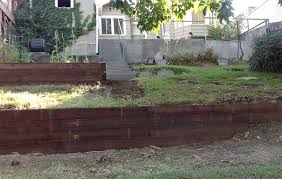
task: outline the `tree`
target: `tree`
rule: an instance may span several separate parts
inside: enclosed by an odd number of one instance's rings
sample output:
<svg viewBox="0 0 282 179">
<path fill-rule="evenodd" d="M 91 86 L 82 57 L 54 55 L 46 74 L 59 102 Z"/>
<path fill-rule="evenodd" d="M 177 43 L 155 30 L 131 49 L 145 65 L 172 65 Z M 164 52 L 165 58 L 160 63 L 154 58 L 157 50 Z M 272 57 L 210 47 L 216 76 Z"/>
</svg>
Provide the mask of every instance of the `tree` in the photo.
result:
<svg viewBox="0 0 282 179">
<path fill-rule="evenodd" d="M 29 43 L 32 38 L 40 37 L 45 39 L 47 44 L 47 50 L 50 54 L 53 51 L 56 45 L 60 51 L 66 46 L 72 43 L 74 38 L 76 38 L 86 33 L 90 30 L 94 29 L 96 20 L 95 12 L 92 17 L 87 17 L 83 19 L 82 13 L 80 10 L 80 4 L 75 2 L 75 7 L 72 9 L 60 9 L 55 7 L 55 0 L 32 0 L 32 6 L 29 0 L 20 0 L 18 3 L 18 8 L 14 11 L 15 21 L 14 34 L 18 36 L 23 36 L 24 43 L 27 48 Z"/>
<path fill-rule="evenodd" d="M 241 32 L 245 27 L 244 20 L 244 16 L 242 15 L 240 15 L 235 18 L 229 23 L 225 24 L 220 24 L 219 21 L 216 21 L 216 22 L 213 26 L 209 27 L 208 32 L 209 36 L 212 38 L 220 40 L 233 40 L 238 38 L 238 34 L 241 34 Z"/>
<path fill-rule="evenodd" d="M 187 11 L 194 8 L 196 10 L 203 10 L 204 14 L 211 12 L 216 13 L 217 17 L 221 23 L 224 21 L 229 22 L 229 18 L 233 16 L 232 0 L 138 0 L 137 3 L 134 3 L 133 0 L 111 0 L 112 5 L 114 8 L 121 9 L 121 11 L 131 17 L 138 18 L 138 28 L 142 31 L 148 31 L 160 29 L 159 28 L 162 23 L 168 22 L 174 18 L 181 20 L 186 15 Z M 282 0 L 279 0 L 279 3 L 282 7 Z"/>
</svg>

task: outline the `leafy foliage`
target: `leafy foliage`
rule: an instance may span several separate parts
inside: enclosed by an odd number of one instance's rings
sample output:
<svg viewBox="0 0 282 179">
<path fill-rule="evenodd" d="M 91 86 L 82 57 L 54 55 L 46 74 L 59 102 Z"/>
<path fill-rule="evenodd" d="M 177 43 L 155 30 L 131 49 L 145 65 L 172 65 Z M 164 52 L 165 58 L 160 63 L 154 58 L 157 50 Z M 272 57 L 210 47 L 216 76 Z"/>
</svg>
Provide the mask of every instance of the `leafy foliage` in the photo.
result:
<svg viewBox="0 0 282 179">
<path fill-rule="evenodd" d="M 194 65 L 198 66 L 207 63 L 211 63 L 215 64 L 219 63 L 217 61 L 218 57 L 215 53 L 213 49 L 209 48 L 206 48 L 208 49 L 203 50 L 197 54 L 194 54 L 190 52 L 185 52 L 177 53 L 169 57 L 168 62 L 172 65 Z"/>
<path fill-rule="evenodd" d="M 31 7 L 28 0 L 20 0 L 18 4 L 18 8 L 14 12 L 16 23 L 14 30 L 15 35 L 19 36 L 23 36 L 23 40 L 26 47 L 28 47 L 29 43 L 32 38 L 40 37 L 45 39 L 48 46 L 47 50 L 50 54 L 53 51 L 56 44 L 56 42 L 60 51 L 66 46 L 73 42 L 73 33 L 76 38 L 94 29 L 96 20 L 95 11 L 92 17 L 87 17 L 83 19 L 82 13 L 80 10 L 80 4 L 75 2 L 75 7 L 72 9 L 64 9 L 55 7 L 55 0 L 33 0 Z M 59 37 L 59 41 L 55 37 L 55 32 L 57 32 Z"/>
<path fill-rule="evenodd" d="M 250 59 L 250 67 L 252 70 L 259 71 L 278 72 L 282 72 L 282 32 L 276 32 L 276 33 L 264 36 L 257 39 L 256 40 L 254 44 L 254 48 L 253 53 Z"/>
<path fill-rule="evenodd" d="M 224 33 L 225 35 L 223 27 L 218 23 L 217 23 L 215 24 L 214 25 L 209 27 L 208 32 L 209 37 L 214 38 L 212 39 L 220 40 L 224 39 Z"/>
<path fill-rule="evenodd" d="M 209 27 L 208 32 L 209 36 L 215 39 L 220 40 L 227 40 L 236 39 L 238 38 L 238 34 L 241 34 L 241 31 L 244 27 L 243 17 L 244 16 L 240 15 L 231 22 L 225 25 L 223 25 L 218 22 L 215 23 L 214 26 Z"/>
<path fill-rule="evenodd" d="M 196 10 L 203 10 L 204 14 L 211 12 L 217 15 L 217 17 L 221 23 L 225 22 L 229 22 L 229 18 L 233 16 L 232 0 L 138 0 L 137 3 L 134 3 L 133 0 L 111 0 L 112 6 L 118 9 L 122 9 L 122 12 L 130 16 L 130 17 L 134 17 L 138 19 L 138 27 L 141 31 L 145 31 L 158 30 L 161 24 L 169 21 L 173 19 L 182 19 L 186 15 L 187 11 L 194 8 Z M 279 3 L 282 7 L 282 0 L 279 0 Z"/>
<path fill-rule="evenodd" d="M 175 18 L 178 19 L 182 19 L 186 15 L 187 11 L 194 8 L 196 10 L 203 10 L 204 14 L 208 12 L 212 12 L 217 13 L 217 17 L 222 21 L 229 21 L 229 17 L 233 16 L 232 10 L 233 10 L 231 0 L 218 0 L 214 1 L 210 0 L 157 0 L 159 1 L 151 0 L 139 0 L 136 4 L 131 0 L 111 0 L 113 7 L 123 10 L 121 11 L 131 17 L 134 17 L 138 18 L 138 28 L 143 31 L 147 31 L 156 30 L 160 28 L 160 24 L 167 22 Z"/>
<path fill-rule="evenodd" d="M 20 60 L 20 56 L 19 52 L 16 47 L 13 46 L 6 42 L 5 40 L 1 39 L 0 40 L 0 63 L 18 63 Z"/>
</svg>

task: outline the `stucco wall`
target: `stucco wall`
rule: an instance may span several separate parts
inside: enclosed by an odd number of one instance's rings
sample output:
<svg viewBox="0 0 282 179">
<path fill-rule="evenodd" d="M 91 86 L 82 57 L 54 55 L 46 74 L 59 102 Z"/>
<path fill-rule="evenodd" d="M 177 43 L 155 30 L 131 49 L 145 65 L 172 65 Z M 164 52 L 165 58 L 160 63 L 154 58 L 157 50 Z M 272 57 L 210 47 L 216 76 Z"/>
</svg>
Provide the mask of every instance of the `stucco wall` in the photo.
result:
<svg viewBox="0 0 282 179">
<path fill-rule="evenodd" d="M 95 0 L 76 0 L 77 3 L 80 3 L 80 10 L 82 11 L 84 19 L 85 18 L 88 16 L 92 16 L 95 11 L 94 6 Z"/>
<path fill-rule="evenodd" d="M 257 38 L 267 34 L 266 27 L 264 26 L 253 30 L 249 32 L 246 32 L 242 34 L 242 39 L 249 41 L 253 41 Z M 271 33 L 274 32 L 278 31 L 282 31 L 282 21 L 278 22 L 272 23 L 269 24 L 269 30 Z"/>
<path fill-rule="evenodd" d="M 206 48 L 213 48 L 216 53 L 219 57 L 219 60 L 224 61 L 221 63 L 227 63 L 232 59 L 236 59 L 237 55 L 238 45 L 238 41 L 222 41 L 212 40 L 194 39 L 178 40 L 174 40 L 166 41 L 162 39 L 156 39 L 130 40 L 126 40 L 122 41 L 118 40 L 100 39 L 99 44 L 100 54 L 109 62 L 116 62 L 122 59 L 123 46 L 124 47 L 125 57 L 126 62 L 131 63 L 142 63 L 144 59 L 148 58 L 152 58 L 160 51 L 167 53 L 171 53 L 184 52 L 188 51 L 190 52 L 197 53 Z M 244 41 L 243 40 L 242 45 L 245 54 L 243 58 L 247 61 L 252 51 L 251 47 L 251 43 Z"/>
</svg>

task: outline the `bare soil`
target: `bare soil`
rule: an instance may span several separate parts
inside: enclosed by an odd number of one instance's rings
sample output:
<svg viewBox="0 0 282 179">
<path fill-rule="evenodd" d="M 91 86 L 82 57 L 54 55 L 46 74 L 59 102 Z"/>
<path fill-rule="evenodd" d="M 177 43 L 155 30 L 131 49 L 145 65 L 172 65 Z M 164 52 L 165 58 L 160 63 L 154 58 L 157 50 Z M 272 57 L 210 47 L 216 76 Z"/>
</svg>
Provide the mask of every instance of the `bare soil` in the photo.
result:
<svg viewBox="0 0 282 179">
<path fill-rule="evenodd" d="M 104 176 L 110 178 L 115 178 L 121 175 L 140 175 L 165 172 L 175 170 L 186 170 L 204 167 L 222 167 L 242 165 L 282 165 L 282 123 L 274 123 L 270 123 L 250 126 L 249 131 L 245 133 L 238 133 L 232 139 L 208 144 L 199 144 L 162 148 L 154 146 L 148 146 L 147 148 L 126 150 L 110 150 L 98 152 L 50 155 L 38 154 L 20 155 L 16 153 L 12 155 L 0 156 L 0 175 L 4 178 L 24 178 L 31 175 L 35 178 L 53 172 L 62 172 L 72 173 L 75 178 L 79 178 L 79 174 L 84 173 L 94 174 L 98 176 Z"/>
<path fill-rule="evenodd" d="M 138 85 L 137 81 L 124 81 L 120 82 L 114 81 L 112 81 L 108 83 L 107 87 L 111 89 L 111 96 L 113 96 L 115 98 L 138 98 L 143 96 L 144 94 L 143 89 Z"/>
</svg>

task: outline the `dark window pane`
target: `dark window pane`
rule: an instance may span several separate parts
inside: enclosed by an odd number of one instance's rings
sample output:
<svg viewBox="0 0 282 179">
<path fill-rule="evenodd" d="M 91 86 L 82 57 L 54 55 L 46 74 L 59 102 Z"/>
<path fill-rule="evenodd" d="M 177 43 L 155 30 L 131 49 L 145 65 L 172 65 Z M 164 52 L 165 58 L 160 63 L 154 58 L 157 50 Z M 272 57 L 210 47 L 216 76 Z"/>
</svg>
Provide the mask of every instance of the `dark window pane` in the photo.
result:
<svg viewBox="0 0 282 179">
<path fill-rule="evenodd" d="M 58 7 L 71 7 L 71 0 L 58 0 Z"/>
<path fill-rule="evenodd" d="M 124 26 L 123 19 L 114 19 L 114 33 L 117 34 L 124 34 Z"/>
<path fill-rule="evenodd" d="M 111 23 L 111 19 L 106 18 L 102 18 L 102 34 L 112 34 Z"/>
</svg>

